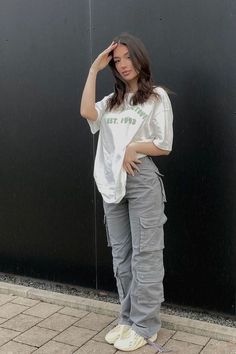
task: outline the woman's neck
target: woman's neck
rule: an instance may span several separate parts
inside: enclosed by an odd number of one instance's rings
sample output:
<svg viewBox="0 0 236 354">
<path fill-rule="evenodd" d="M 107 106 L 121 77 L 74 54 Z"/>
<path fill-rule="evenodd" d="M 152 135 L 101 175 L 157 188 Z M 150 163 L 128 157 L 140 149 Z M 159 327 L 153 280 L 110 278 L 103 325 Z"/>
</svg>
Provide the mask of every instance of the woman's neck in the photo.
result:
<svg viewBox="0 0 236 354">
<path fill-rule="evenodd" d="M 127 84 L 126 91 L 128 93 L 135 93 L 138 89 L 137 81 L 135 80 L 134 82 L 130 82 Z"/>
</svg>

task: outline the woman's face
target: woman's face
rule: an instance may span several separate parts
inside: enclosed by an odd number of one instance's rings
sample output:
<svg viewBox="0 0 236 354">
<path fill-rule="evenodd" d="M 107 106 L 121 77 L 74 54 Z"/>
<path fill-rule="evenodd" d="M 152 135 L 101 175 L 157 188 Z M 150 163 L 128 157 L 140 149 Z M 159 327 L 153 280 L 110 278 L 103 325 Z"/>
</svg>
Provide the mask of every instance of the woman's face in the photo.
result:
<svg viewBox="0 0 236 354">
<path fill-rule="evenodd" d="M 114 49 L 113 54 L 113 58 L 115 65 L 117 71 L 124 80 L 129 84 L 133 82 L 137 82 L 138 76 L 138 72 L 134 67 L 132 62 L 129 56 L 129 52 L 127 46 L 122 44 L 118 44 L 116 48 Z"/>
</svg>

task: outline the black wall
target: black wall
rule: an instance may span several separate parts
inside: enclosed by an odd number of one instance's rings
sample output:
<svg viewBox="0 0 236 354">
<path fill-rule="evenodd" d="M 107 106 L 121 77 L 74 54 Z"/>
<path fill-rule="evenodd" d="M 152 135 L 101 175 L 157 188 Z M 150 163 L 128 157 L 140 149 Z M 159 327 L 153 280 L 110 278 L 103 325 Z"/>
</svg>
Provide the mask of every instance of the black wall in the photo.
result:
<svg viewBox="0 0 236 354">
<path fill-rule="evenodd" d="M 168 202 L 166 208 L 168 219 L 165 229 L 165 297 L 167 302 L 203 308 L 235 315 L 235 261 L 236 257 L 235 224 L 236 188 L 235 183 L 236 151 L 236 77 L 235 73 L 236 53 L 235 43 L 236 20 L 236 3 L 231 0 L 180 1 L 168 0 L 128 0 L 123 2 L 110 0 L 92 1 L 85 0 L 17 1 L 0 0 L 0 241 L 0 271 L 16 273 L 104 289 L 115 290 L 110 251 L 106 246 L 102 202 L 93 181 L 93 162 L 97 138 L 91 135 L 87 123 L 79 114 L 80 97 L 91 61 L 111 42 L 113 36 L 123 31 L 129 31 L 143 40 L 150 54 L 153 73 L 157 83 L 167 86 L 177 94 L 171 96 L 174 113 L 174 145 L 172 155 L 153 159 L 164 174 Z M 113 90 L 113 82 L 108 69 L 99 74 L 97 96 L 98 100 Z"/>
</svg>

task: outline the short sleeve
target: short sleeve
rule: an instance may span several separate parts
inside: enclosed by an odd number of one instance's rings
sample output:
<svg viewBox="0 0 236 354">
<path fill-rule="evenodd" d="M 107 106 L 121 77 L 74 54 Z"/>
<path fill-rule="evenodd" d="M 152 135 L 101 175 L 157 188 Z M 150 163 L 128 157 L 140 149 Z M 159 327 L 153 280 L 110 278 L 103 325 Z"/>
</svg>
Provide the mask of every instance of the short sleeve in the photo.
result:
<svg viewBox="0 0 236 354">
<path fill-rule="evenodd" d="M 154 138 L 153 143 L 159 148 L 165 150 L 171 151 L 173 142 L 173 113 L 171 103 L 167 93 L 164 89 L 160 88 L 158 91 L 159 97 L 160 95 L 160 100 L 157 104 L 154 110 L 154 113 L 152 121 L 152 125 Z"/>
<path fill-rule="evenodd" d="M 95 107 L 98 114 L 96 121 L 91 120 L 87 119 L 87 121 L 90 127 L 92 134 L 94 134 L 98 131 L 100 130 L 101 121 L 102 117 L 104 114 L 106 110 L 107 104 L 108 99 L 109 99 L 112 94 L 109 95 L 104 97 L 102 100 L 95 103 Z"/>
</svg>

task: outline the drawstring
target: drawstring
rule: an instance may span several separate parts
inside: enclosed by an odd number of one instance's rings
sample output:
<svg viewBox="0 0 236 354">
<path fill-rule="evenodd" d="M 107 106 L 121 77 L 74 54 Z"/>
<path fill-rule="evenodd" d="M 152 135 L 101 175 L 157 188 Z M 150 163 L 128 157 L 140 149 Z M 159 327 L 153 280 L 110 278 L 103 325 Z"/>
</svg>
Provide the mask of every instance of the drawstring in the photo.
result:
<svg viewBox="0 0 236 354">
<path fill-rule="evenodd" d="M 145 339 L 147 343 L 151 346 L 156 350 L 157 350 L 156 353 L 165 353 L 172 352 L 172 350 L 164 348 L 158 344 L 153 342 L 148 339 Z"/>
</svg>

